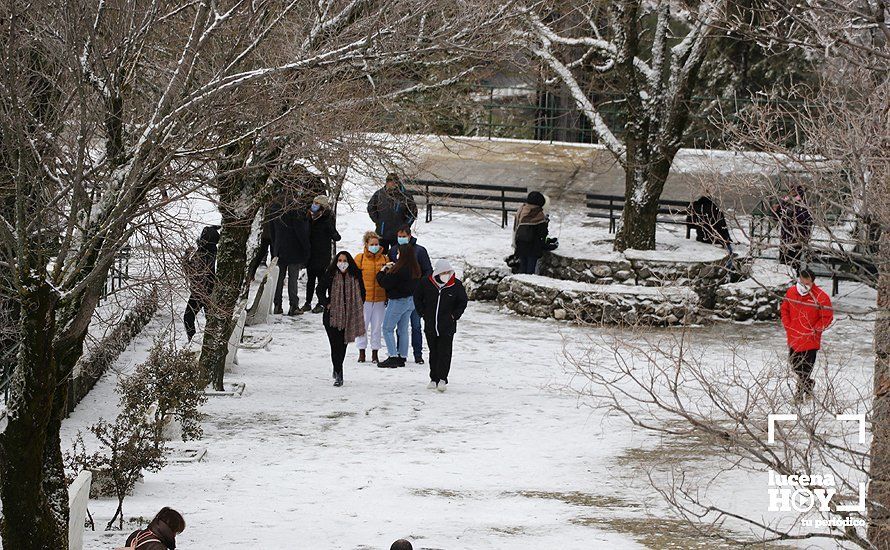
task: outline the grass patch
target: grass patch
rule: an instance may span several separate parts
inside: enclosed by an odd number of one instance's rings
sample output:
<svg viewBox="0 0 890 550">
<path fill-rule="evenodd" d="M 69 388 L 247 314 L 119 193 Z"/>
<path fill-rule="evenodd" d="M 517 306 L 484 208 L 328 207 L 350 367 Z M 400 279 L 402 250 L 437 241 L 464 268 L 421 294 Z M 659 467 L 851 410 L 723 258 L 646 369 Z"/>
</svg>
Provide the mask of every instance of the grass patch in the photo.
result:
<svg viewBox="0 0 890 550">
<path fill-rule="evenodd" d="M 567 504 L 584 507 L 613 509 L 617 508 L 632 509 L 636 509 L 642 506 L 625 500 L 619 497 L 608 495 L 597 495 L 579 492 L 560 492 L 538 491 L 518 491 L 520 492 L 505 493 L 504 496 L 518 496 L 529 498 L 557 500 Z"/>
<path fill-rule="evenodd" d="M 716 527 L 708 527 L 709 531 L 697 528 L 688 522 L 680 519 L 636 518 L 610 518 L 580 517 L 572 520 L 573 524 L 608 530 L 631 536 L 638 542 L 650 548 L 659 550 L 740 549 L 781 550 L 793 548 L 785 545 L 760 543 L 749 541 L 737 543 L 724 540 L 719 536 L 731 537 L 738 539 L 743 538 L 727 530 Z"/>
</svg>

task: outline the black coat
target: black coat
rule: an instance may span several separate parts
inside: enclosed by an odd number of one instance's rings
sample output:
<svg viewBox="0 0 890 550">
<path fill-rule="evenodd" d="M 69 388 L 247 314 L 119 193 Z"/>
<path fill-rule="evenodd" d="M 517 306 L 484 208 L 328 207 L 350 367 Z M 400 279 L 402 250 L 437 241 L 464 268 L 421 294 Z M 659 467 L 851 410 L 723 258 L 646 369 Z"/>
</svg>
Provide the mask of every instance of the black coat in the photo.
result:
<svg viewBox="0 0 890 550">
<path fill-rule="evenodd" d="M 320 272 L 326 270 L 331 263 L 332 257 L 331 243 L 339 241 L 341 238 L 335 227 L 334 219 L 332 214 L 328 209 L 324 209 L 320 216 L 316 218 L 309 217 L 310 225 L 309 237 L 310 249 L 308 268 L 311 271 Z"/>
<path fill-rule="evenodd" d="M 432 274 L 433 269 L 427 249 L 422 246 L 417 244 L 417 239 L 411 236 L 410 243 L 414 248 L 415 252 L 415 256 L 421 269 L 421 276 L 426 277 Z M 391 261 L 395 262 L 397 260 L 398 248 L 397 246 L 392 246 L 387 254 Z"/>
<path fill-rule="evenodd" d="M 533 224 L 523 223 L 516 228 L 514 236 L 515 254 L 521 257 L 533 257 L 538 258 L 542 257 L 545 250 L 545 244 L 549 230 L 549 220 L 546 216 L 539 223 Z"/>
<path fill-rule="evenodd" d="M 215 264 L 217 253 L 217 246 L 220 236 L 216 226 L 206 226 L 197 242 L 197 247 L 187 257 L 184 268 L 185 274 L 188 280 L 191 293 L 203 299 L 209 298 L 215 284 L 216 277 L 215 270 Z"/>
<path fill-rule="evenodd" d="M 282 268 L 291 264 L 308 265 L 310 252 L 309 235 L 309 223 L 304 209 L 296 208 L 287 211 L 279 202 L 272 206 L 271 218 L 272 222 L 271 230 L 272 236 L 272 256 L 278 258 L 278 263 Z"/>
<path fill-rule="evenodd" d="M 380 271 L 377 275 L 377 280 L 380 285 L 385 291 L 388 299 L 399 299 L 412 297 L 417 286 L 418 279 L 413 278 L 409 268 L 404 268 L 398 272 L 386 271 Z"/>
<path fill-rule="evenodd" d="M 368 203 L 368 212 L 371 219 L 376 225 L 376 231 L 384 241 L 395 242 L 399 228 L 405 225 L 411 225 L 417 217 L 418 210 L 413 194 L 402 186 L 400 186 L 392 190 L 388 190 L 384 187 L 374 193 Z"/>
<path fill-rule="evenodd" d="M 462 282 L 453 277 L 448 284 L 440 289 L 430 276 L 421 279 L 414 294 L 414 302 L 416 311 L 423 318 L 425 330 L 438 336 L 452 336 L 457 330 L 457 322 L 464 312 L 468 304 L 468 298 Z"/>
<path fill-rule="evenodd" d="M 687 220 L 696 230 L 697 240 L 703 242 L 718 244 L 725 246 L 732 242 L 724 215 L 718 206 L 707 196 L 703 196 L 692 203 Z"/>
</svg>

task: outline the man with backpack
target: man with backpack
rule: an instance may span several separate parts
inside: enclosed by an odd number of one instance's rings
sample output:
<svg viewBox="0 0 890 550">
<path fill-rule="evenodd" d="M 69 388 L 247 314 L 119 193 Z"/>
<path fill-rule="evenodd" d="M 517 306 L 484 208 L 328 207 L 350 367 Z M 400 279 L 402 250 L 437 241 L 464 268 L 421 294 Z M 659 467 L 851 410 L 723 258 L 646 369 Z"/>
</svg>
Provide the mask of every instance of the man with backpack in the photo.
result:
<svg viewBox="0 0 890 550">
<path fill-rule="evenodd" d="M 396 173 L 389 173 L 386 179 L 385 186 L 374 193 L 368 203 L 367 209 L 370 217 L 376 226 L 376 232 L 380 237 L 380 242 L 385 252 L 395 245 L 397 240 L 397 233 L 400 228 L 406 225 L 411 226 L 417 217 L 418 209 L 413 194 L 404 187 Z"/>
</svg>

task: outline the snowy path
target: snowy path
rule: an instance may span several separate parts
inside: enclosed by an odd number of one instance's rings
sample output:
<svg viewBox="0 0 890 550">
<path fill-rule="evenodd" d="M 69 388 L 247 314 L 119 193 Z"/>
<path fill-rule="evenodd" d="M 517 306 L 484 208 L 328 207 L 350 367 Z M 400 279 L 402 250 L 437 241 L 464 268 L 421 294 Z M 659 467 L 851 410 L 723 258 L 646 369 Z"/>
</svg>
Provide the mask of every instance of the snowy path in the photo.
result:
<svg viewBox="0 0 890 550">
<path fill-rule="evenodd" d="M 254 335 L 271 328 L 274 339 L 271 350 L 243 351 L 240 369 L 229 379 L 247 382 L 243 398 L 213 398 L 205 408 L 206 461 L 196 464 L 170 464 L 157 474 L 150 474 L 125 506 L 130 514 L 147 514 L 165 504 L 182 509 L 190 524 L 181 541 L 181 548 L 241 547 L 248 548 L 382 548 L 397 538 L 410 536 L 420 548 L 639 548 L 622 536 L 571 523 L 575 518 L 609 517 L 609 509 L 566 503 L 565 493 L 588 494 L 606 504 L 621 482 L 609 475 L 610 459 L 633 439 L 608 437 L 599 421 L 571 398 L 544 388 L 568 382 L 556 359 L 563 341 L 554 324 L 505 316 L 490 305 L 473 303 L 460 329 L 450 390 L 445 395 L 426 390 L 427 370 L 422 365 L 390 370 L 355 363 L 355 346 L 350 347 L 343 389 L 331 386 L 327 343 L 317 315 L 281 319 L 266 327 L 254 327 Z M 113 547 L 112 541 L 98 533 L 88 533 L 89 547 Z M 91 504 L 94 514 L 104 518 L 112 503 L 108 499 Z M 511 340 L 508 354 L 502 343 Z"/>
</svg>

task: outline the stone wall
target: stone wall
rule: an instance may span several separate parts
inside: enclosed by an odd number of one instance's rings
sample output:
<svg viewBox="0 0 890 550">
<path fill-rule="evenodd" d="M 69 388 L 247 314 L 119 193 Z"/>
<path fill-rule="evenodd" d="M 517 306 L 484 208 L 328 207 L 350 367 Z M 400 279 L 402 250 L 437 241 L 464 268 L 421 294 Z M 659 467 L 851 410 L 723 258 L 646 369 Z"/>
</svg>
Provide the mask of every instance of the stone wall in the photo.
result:
<svg viewBox="0 0 890 550">
<path fill-rule="evenodd" d="M 786 286 L 765 287 L 749 279 L 738 283 L 724 285 L 717 289 L 715 302 L 713 306 L 714 316 L 719 319 L 738 321 L 765 321 L 777 319 L 779 315 L 779 310 Z"/>
<path fill-rule="evenodd" d="M 548 253 L 541 259 L 539 274 L 553 278 L 597 284 L 621 284 L 643 286 L 665 286 L 669 285 L 692 286 L 715 285 L 727 275 L 723 267 L 729 258 L 727 254 L 715 248 L 714 253 L 702 258 L 693 260 L 680 258 L 672 259 L 670 251 L 628 251 L 624 254 L 616 252 L 585 257 L 570 257 L 555 253 Z"/>
<path fill-rule="evenodd" d="M 562 281 L 536 275 L 511 275 L 503 279 L 498 286 L 498 302 L 515 313 L 537 317 L 600 324 L 625 325 L 678 325 L 698 322 L 699 298 L 694 291 L 686 287 L 650 287 L 623 285 L 600 285 Z"/>
<path fill-rule="evenodd" d="M 510 269 L 505 266 L 475 266 L 467 265 L 464 271 L 462 280 L 470 300 L 489 301 L 496 300 L 498 295 L 498 285 L 503 279 L 511 274 Z"/>
</svg>

